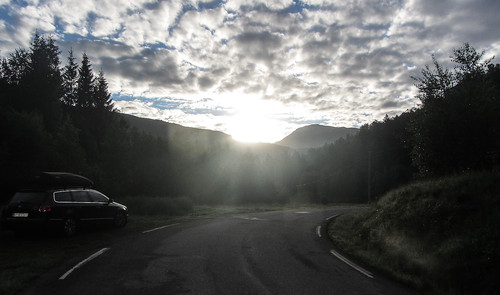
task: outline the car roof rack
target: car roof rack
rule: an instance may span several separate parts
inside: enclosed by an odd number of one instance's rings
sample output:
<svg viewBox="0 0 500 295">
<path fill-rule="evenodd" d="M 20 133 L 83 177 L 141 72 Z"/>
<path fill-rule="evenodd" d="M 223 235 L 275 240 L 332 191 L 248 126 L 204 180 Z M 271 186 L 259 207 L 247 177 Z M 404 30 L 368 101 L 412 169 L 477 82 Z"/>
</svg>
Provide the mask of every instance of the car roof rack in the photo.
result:
<svg viewBox="0 0 500 295">
<path fill-rule="evenodd" d="M 39 188 L 90 188 L 93 186 L 93 182 L 89 179 L 83 176 L 76 174 L 65 172 L 42 172 L 35 176 L 33 180 L 32 186 Z"/>
</svg>

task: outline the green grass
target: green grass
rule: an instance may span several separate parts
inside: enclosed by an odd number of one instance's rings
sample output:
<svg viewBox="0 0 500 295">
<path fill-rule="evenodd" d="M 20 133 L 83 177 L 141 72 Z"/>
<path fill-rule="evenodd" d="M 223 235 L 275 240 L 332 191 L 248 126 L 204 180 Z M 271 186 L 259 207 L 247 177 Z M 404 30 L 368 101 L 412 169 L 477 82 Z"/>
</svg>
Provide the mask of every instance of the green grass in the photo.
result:
<svg viewBox="0 0 500 295">
<path fill-rule="evenodd" d="M 397 279 L 426 293 L 443 294 L 488 294 L 497 292 L 500 286 L 496 276 L 500 273 L 500 255 L 498 249 L 500 242 L 500 174 L 477 173 L 412 184 L 391 192 L 380 199 L 378 203 L 368 210 L 341 216 L 330 224 L 329 232 L 334 242 L 347 252 Z"/>
</svg>

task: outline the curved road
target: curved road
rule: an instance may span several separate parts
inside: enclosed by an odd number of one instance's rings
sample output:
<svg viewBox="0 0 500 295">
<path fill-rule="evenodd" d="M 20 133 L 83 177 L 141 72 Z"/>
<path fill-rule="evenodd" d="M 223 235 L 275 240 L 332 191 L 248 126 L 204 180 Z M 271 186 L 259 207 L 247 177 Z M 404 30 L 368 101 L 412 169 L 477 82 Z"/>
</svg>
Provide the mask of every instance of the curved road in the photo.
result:
<svg viewBox="0 0 500 295">
<path fill-rule="evenodd" d="M 297 210 L 244 214 L 207 220 L 200 220 L 173 225 L 99 244 L 86 255 L 96 254 L 84 264 L 74 267 L 87 257 L 78 257 L 44 275 L 28 290 L 27 294 L 79 294 L 86 295 L 109 294 L 412 294 L 409 290 L 374 273 L 372 278 L 358 271 L 331 254 L 332 244 L 325 236 L 324 227 L 327 218 L 355 208 L 340 207 L 335 209 L 301 211 Z M 323 226 L 319 232 L 317 226 Z"/>
</svg>

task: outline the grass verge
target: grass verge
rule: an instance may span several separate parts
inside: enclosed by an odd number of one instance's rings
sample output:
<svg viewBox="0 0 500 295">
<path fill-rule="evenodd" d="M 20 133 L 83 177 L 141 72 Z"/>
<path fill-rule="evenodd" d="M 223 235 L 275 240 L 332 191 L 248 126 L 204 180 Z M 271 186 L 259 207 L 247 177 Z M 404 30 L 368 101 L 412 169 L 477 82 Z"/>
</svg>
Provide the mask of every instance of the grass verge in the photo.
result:
<svg viewBox="0 0 500 295">
<path fill-rule="evenodd" d="M 500 272 L 500 254 L 498 250 L 500 243 L 500 175 L 496 174 L 477 173 L 412 184 L 391 192 L 384 196 L 374 206 L 367 210 L 341 216 L 330 224 L 329 233 L 333 241 L 345 251 L 404 283 L 408 284 L 423 292 L 433 294 L 495 294 L 500 286 L 497 276 Z"/>
</svg>

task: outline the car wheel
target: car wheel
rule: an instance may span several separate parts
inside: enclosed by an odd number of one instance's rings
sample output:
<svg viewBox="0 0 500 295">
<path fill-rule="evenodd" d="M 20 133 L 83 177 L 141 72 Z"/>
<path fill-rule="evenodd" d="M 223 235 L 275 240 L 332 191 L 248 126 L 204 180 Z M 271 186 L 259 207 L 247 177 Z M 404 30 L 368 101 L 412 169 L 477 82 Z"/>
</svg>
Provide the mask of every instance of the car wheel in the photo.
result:
<svg viewBox="0 0 500 295">
<path fill-rule="evenodd" d="M 65 236 L 69 237 L 74 235 L 76 232 L 76 220 L 72 218 L 69 218 L 64 220 L 63 228 L 63 232 Z"/>
<path fill-rule="evenodd" d="M 126 214 L 120 212 L 116 214 L 114 222 L 115 227 L 120 228 L 125 226 L 127 222 L 127 218 Z"/>
</svg>

